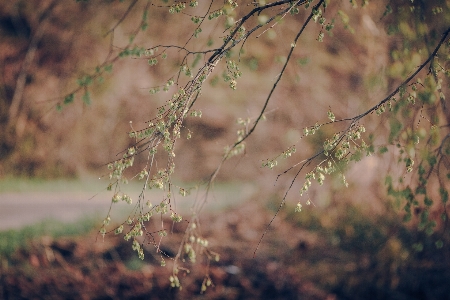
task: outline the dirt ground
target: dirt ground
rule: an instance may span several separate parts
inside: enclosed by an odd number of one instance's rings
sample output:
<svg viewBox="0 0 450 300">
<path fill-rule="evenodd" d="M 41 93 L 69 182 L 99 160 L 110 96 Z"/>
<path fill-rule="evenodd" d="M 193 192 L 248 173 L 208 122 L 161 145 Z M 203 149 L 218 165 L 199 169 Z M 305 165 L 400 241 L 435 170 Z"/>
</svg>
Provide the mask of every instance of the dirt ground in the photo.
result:
<svg viewBox="0 0 450 300">
<path fill-rule="evenodd" d="M 450 258 L 447 250 L 430 252 L 427 247 L 418 255 L 404 248 L 397 237 L 378 238 L 373 234 L 368 239 L 360 238 L 346 239 L 344 234 L 337 243 L 336 232 L 328 234 L 310 221 L 308 229 L 296 223 L 293 218 L 280 215 L 268 230 L 254 256 L 259 241 L 274 211 L 254 202 L 249 202 L 231 210 L 202 216 L 202 232 L 209 242 L 208 248 L 220 254 L 220 261 L 209 264 L 199 253 L 196 264 L 185 263 L 183 267 L 190 272 L 179 272 L 182 289 L 171 288 L 169 278 L 172 273 L 172 260 L 166 257 L 167 267 L 161 267 L 159 256 L 151 245 L 146 249 L 145 259 L 141 261 L 131 247 L 122 237 L 108 235 L 103 239 L 95 231 L 87 236 L 54 239 L 50 237 L 44 237 L 31 241 L 29 245 L 15 252 L 10 258 L 2 258 L 0 272 L 0 298 L 5 299 L 449 299 Z M 178 249 L 184 230 L 181 226 L 174 226 L 172 231 L 161 244 L 161 249 L 173 257 Z M 201 293 L 202 283 L 208 275 L 213 284 Z M 394 231 L 395 226 L 387 224 Z"/>
</svg>

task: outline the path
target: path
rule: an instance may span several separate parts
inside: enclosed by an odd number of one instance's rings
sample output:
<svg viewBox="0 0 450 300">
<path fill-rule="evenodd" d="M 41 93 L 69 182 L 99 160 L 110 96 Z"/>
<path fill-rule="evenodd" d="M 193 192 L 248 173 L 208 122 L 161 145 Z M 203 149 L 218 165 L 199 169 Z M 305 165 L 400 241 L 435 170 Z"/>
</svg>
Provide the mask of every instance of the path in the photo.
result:
<svg viewBox="0 0 450 300">
<path fill-rule="evenodd" d="M 66 222 L 73 222 L 85 217 L 98 216 L 99 220 L 103 219 L 107 214 L 110 204 L 112 192 L 103 192 L 92 198 L 95 192 L 77 192 L 70 189 L 66 192 L 58 191 L 44 192 L 46 191 L 32 192 L 28 191 L 22 192 L 0 192 L 0 231 L 11 229 L 15 229 L 47 219 L 53 219 Z M 255 189 L 253 185 L 244 185 L 240 186 L 227 184 L 215 189 L 214 195 L 210 197 L 209 204 L 205 207 L 209 210 L 216 210 L 231 206 L 248 198 L 254 193 Z M 185 197 L 177 196 L 178 206 L 178 210 L 183 211 L 185 214 L 194 201 L 195 195 Z M 123 203 L 119 203 L 114 206 L 113 217 L 122 216 L 129 212 L 133 207 Z M 151 202 L 156 205 L 161 197 L 158 196 Z M 137 199 L 137 193 L 134 197 L 133 199 Z"/>
</svg>

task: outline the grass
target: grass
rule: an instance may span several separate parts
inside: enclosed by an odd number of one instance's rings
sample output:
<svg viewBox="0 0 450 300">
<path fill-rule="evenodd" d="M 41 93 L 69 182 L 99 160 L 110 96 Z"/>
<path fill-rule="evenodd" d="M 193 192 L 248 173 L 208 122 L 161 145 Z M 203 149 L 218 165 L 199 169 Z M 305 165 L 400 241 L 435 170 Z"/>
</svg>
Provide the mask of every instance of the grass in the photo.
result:
<svg viewBox="0 0 450 300">
<path fill-rule="evenodd" d="M 26 247 L 31 240 L 39 238 L 43 236 L 50 236 L 54 238 L 65 236 L 77 236 L 86 234 L 90 231 L 98 227 L 98 220 L 93 217 L 85 217 L 73 223 L 65 223 L 61 221 L 52 220 L 50 219 L 42 221 L 32 225 L 26 226 L 20 229 L 12 229 L 4 231 L 0 231 L 0 257 L 5 258 L 10 258 L 11 256 L 17 249 Z"/>
<path fill-rule="evenodd" d="M 7 258 L 18 249 L 26 246 L 31 240 L 45 236 L 50 236 L 56 238 L 63 236 L 75 236 L 85 234 L 98 227 L 101 220 L 98 215 L 90 215 L 81 218 L 75 222 L 69 223 L 52 219 L 46 219 L 19 229 L 10 229 L 0 231 L 0 257 Z M 20 178 L 8 177 L 0 180 L 0 194 L 13 193 L 19 193 L 24 194 L 24 197 L 31 197 L 36 193 L 44 193 L 49 195 L 80 194 L 92 195 L 92 196 L 102 191 L 106 185 L 105 181 L 97 180 L 93 180 L 89 178 L 83 179 L 66 179 L 48 180 L 37 178 Z M 62 195 L 61 199 L 65 199 Z M 0 209 L 2 203 L 0 201 Z"/>
</svg>

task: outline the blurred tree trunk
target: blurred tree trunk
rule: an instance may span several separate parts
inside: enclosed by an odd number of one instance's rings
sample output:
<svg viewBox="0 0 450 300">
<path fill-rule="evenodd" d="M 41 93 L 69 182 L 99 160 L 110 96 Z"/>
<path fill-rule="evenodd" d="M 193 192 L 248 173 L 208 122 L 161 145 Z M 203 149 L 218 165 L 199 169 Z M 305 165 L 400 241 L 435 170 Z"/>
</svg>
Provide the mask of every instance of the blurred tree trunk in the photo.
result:
<svg viewBox="0 0 450 300">
<path fill-rule="evenodd" d="M 7 128 L 13 128 L 15 132 L 16 138 L 20 138 L 23 132 L 24 128 L 20 127 L 17 127 L 18 119 L 21 118 L 26 118 L 26 115 L 23 95 L 25 89 L 28 72 L 33 62 L 38 45 L 45 31 L 47 21 L 56 5 L 58 4 L 59 0 L 53 0 L 43 11 L 40 15 L 38 25 L 34 33 L 31 38 L 30 42 L 17 79 L 11 104 L 9 108 Z"/>
</svg>

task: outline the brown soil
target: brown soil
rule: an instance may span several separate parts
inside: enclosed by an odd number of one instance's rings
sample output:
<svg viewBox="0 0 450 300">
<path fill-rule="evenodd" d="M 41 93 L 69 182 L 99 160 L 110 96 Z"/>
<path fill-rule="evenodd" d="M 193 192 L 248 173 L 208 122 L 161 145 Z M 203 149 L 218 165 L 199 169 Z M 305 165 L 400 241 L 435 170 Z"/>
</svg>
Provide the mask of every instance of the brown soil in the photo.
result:
<svg viewBox="0 0 450 300">
<path fill-rule="evenodd" d="M 15 253 L 9 262 L 2 265 L 1 276 L 0 297 L 6 299 L 32 299 L 36 298 L 55 299 L 187 299 L 293 299 L 300 295 L 304 298 L 313 299 L 333 299 L 334 297 L 300 276 L 299 269 L 282 261 L 288 255 L 299 255 L 302 248 L 314 247 L 315 237 L 307 237 L 308 241 L 301 241 L 302 234 L 298 231 L 295 238 L 288 241 L 277 238 L 272 230 L 263 241 L 254 258 L 252 257 L 269 215 L 255 205 L 246 205 L 235 211 L 203 221 L 213 225 L 204 231 L 210 242 L 211 248 L 220 253 L 221 259 L 207 267 L 203 259 L 195 265 L 185 265 L 191 269 L 190 273 L 180 274 L 182 289 L 171 288 L 169 280 L 171 273 L 171 260 L 166 258 L 168 263 L 166 267 L 159 266 L 159 256 L 150 248 L 143 263 L 139 260 L 129 244 L 119 237 L 106 236 L 104 240 L 95 232 L 85 237 L 53 239 L 48 236 L 34 241 L 26 248 Z M 183 235 L 182 231 L 175 230 L 161 246 L 165 253 L 174 254 Z M 199 290 L 206 274 L 210 275 L 213 285 L 202 295 Z M 294 232 L 293 228 L 289 228 L 280 223 L 273 229 Z M 244 220 L 243 216 L 254 216 L 253 218 Z"/>
<path fill-rule="evenodd" d="M 2 260 L 0 271 L 0 298 L 5 299 L 390 299 L 448 299 L 449 259 L 444 251 L 429 253 L 425 251 L 418 256 L 411 252 L 405 258 L 406 249 L 398 246 L 399 240 L 392 236 L 382 241 L 377 249 L 367 245 L 368 241 L 354 239 L 350 246 L 343 238 L 340 246 L 332 242 L 331 235 L 294 226 L 292 220 L 288 223 L 283 216 L 277 217 L 262 241 L 254 257 L 259 240 L 273 214 L 254 203 L 247 203 L 234 210 L 203 218 L 202 224 L 210 224 L 203 232 L 212 250 L 220 254 L 220 260 L 208 266 L 199 253 L 196 265 L 186 263 L 182 266 L 190 269 L 189 273 L 179 272 L 182 289 L 171 288 L 169 278 L 172 273 L 172 261 L 166 258 L 167 267 L 159 266 L 160 257 L 150 245 L 142 262 L 123 238 L 107 235 L 104 240 L 96 233 L 81 237 L 54 239 L 47 237 L 32 241 L 29 246 L 14 253 L 11 258 Z M 161 243 L 161 248 L 170 255 L 176 253 L 184 230 L 175 226 L 173 232 Z M 208 273 L 213 283 L 204 294 L 200 292 L 202 283 Z"/>
</svg>

